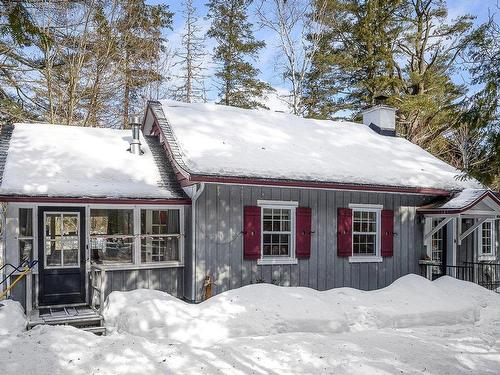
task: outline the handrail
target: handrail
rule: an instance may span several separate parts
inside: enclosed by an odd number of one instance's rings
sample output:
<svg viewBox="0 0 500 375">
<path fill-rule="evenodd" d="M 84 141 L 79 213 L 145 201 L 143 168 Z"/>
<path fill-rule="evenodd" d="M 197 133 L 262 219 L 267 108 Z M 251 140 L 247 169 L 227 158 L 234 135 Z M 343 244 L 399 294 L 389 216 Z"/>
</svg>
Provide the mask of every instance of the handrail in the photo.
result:
<svg viewBox="0 0 500 375">
<path fill-rule="evenodd" d="M 13 270 L 0 281 L 0 285 L 4 284 L 15 272 L 23 272 L 26 268 L 27 266 L 30 270 L 31 269 L 39 262 L 35 260 L 25 260 L 17 267 L 10 263 L 7 263 L 0 267 L 0 271 L 9 266 L 13 268 Z"/>
<path fill-rule="evenodd" d="M 18 276 L 14 282 L 9 285 L 4 291 L 0 293 L 0 300 L 2 300 L 15 285 L 24 277 L 30 272 L 31 272 L 33 268 L 38 262 L 39 261 L 35 260 L 30 261 L 26 260 L 21 263 L 18 267 L 14 267 L 13 265 L 9 264 L 7 264 L 11 266 L 15 269 L 8 275 L 4 278 L 0 284 L 1 286 L 14 272 L 19 271 L 21 271 L 20 267 L 21 268 L 24 264 L 24 270 L 23 268 L 22 271 Z"/>
</svg>

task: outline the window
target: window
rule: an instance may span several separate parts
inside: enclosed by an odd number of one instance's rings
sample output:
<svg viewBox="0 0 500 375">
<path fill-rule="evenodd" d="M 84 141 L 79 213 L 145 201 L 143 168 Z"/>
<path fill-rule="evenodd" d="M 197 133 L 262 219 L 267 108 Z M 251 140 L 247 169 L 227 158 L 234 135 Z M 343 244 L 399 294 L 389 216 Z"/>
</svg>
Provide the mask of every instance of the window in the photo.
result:
<svg viewBox="0 0 500 375">
<path fill-rule="evenodd" d="M 19 248 L 19 264 L 26 260 L 33 260 L 33 210 L 32 208 L 19 208 L 19 234 L 18 238 Z"/>
<path fill-rule="evenodd" d="M 441 265 L 443 261 L 443 256 L 445 243 L 444 234 L 444 226 L 432 235 L 431 242 L 431 260 Z M 441 221 L 440 219 L 432 219 L 432 228 L 434 229 Z"/>
<path fill-rule="evenodd" d="M 492 220 L 487 220 L 482 224 L 480 228 L 478 237 L 479 257 L 495 257 L 495 222 Z"/>
<path fill-rule="evenodd" d="M 181 260 L 180 251 L 180 242 L 181 238 L 180 223 L 180 211 L 176 209 L 161 210 L 141 209 L 141 263 L 152 263 L 176 261 L 177 262 Z"/>
<path fill-rule="evenodd" d="M 295 213 L 298 203 L 294 202 L 268 201 L 259 201 L 258 203 L 261 208 L 262 226 L 262 234 L 261 238 L 262 242 L 262 255 L 259 264 L 272 263 L 270 264 L 291 263 L 296 263 L 294 243 L 295 245 Z"/>
<path fill-rule="evenodd" d="M 44 261 L 45 267 L 74 267 L 79 265 L 79 240 L 80 236 L 79 219 L 79 213 L 46 212 L 44 215 Z"/>
<path fill-rule="evenodd" d="M 90 209 L 90 236 L 92 260 L 96 263 L 101 264 L 129 263 L 133 263 L 134 243 L 134 236 L 133 209 Z"/>
<path fill-rule="evenodd" d="M 364 205 L 352 204 L 348 206 L 352 209 L 352 256 L 350 259 L 351 262 L 364 261 L 382 261 L 380 254 L 380 234 L 381 212 L 382 207 L 377 205 Z"/>
</svg>

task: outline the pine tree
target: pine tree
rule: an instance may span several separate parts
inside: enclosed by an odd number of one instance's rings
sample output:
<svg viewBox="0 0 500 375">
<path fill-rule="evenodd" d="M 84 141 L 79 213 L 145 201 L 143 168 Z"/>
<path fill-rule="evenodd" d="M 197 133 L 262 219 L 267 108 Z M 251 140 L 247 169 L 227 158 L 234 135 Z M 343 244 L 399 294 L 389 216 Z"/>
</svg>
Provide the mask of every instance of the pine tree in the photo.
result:
<svg viewBox="0 0 500 375">
<path fill-rule="evenodd" d="M 250 108 L 265 107 L 261 101 L 266 92 L 272 90 L 271 86 L 257 79 L 259 72 L 248 60 L 256 58 L 258 53 L 266 44 L 262 41 L 255 40 L 252 30 L 252 25 L 248 20 L 247 10 L 252 0 L 210 0 L 208 4 L 208 17 L 212 22 L 207 35 L 215 39 L 217 43 L 214 53 L 214 60 L 220 64 L 215 74 L 219 81 L 219 103 L 244 108 Z"/>
<path fill-rule="evenodd" d="M 401 25 L 397 21 L 396 16 L 401 0 L 328 0 L 326 7 L 321 0 L 317 0 L 315 12 L 325 12 L 324 21 L 325 25 L 319 49 L 314 58 L 307 80 L 304 100 L 307 108 L 307 115 L 311 117 L 332 118 L 337 111 L 346 110 L 357 112 L 366 106 L 374 104 L 377 96 L 390 94 L 399 83 L 399 78 L 394 75 L 394 55 L 393 44 L 401 30 Z"/>
<path fill-rule="evenodd" d="M 173 13 L 169 12 L 167 5 L 147 5 L 144 0 L 120 0 L 121 12 L 117 27 L 119 38 L 119 48 L 122 53 L 119 60 L 119 72 L 122 76 L 123 90 L 122 110 L 124 127 L 128 127 L 128 118 L 130 114 L 142 108 L 138 95 L 139 90 L 154 82 L 162 81 L 164 78 L 161 72 L 154 68 L 157 61 L 164 50 L 164 39 L 161 32 L 166 28 L 171 28 Z"/>
<path fill-rule="evenodd" d="M 207 55 L 205 52 L 204 38 L 200 35 L 201 29 L 198 23 L 198 18 L 196 9 L 193 4 L 193 0 L 185 0 L 183 3 L 184 31 L 181 40 L 181 48 L 175 55 L 179 61 L 175 63 L 181 65 L 182 74 L 177 77 L 182 83 L 173 89 L 173 95 L 175 99 L 189 103 L 192 102 L 206 101 L 205 77 L 204 73 L 205 69 L 204 65 Z"/>
</svg>

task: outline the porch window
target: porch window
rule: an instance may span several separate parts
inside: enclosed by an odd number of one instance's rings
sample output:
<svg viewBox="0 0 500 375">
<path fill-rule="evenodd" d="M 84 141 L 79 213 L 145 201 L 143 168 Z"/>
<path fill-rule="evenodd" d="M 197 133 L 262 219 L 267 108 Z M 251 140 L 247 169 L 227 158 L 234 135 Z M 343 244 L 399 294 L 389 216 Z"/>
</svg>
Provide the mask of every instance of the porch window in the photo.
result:
<svg viewBox="0 0 500 375">
<path fill-rule="evenodd" d="M 180 261 L 180 243 L 181 239 L 180 220 L 180 211 L 177 209 L 168 209 L 164 210 L 152 209 L 141 209 L 141 263 L 156 263 L 163 262 Z"/>
<path fill-rule="evenodd" d="M 19 208 L 19 234 L 18 238 L 19 248 L 19 264 L 26 260 L 33 260 L 33 210 L 32 208 Z"/>
<path fill-rule="evenodd" d="M 444 246 L 445 242 L 444 235 L 444 226 L 432 235 L 431 243 L 431 247 L 432 251 L 431 256 L 432 261 L 442 265 L 443 260 Z M 432 228 L 435 228 L 441 221 L 438 219 L 432 219 Z"/>
<path fill-rule="evenodd" d="M 133 230 L 134 226 L 133 217 L 133 209 L 90 209 L 90 239 L 92 259 L 95 263 L 104 264 L 133 263 L 134 243 L 134 239 Z"/>
<path fill-rule="evenodd" d="M 353 262 L 357 257 L 361 258 L 380 257 L 380 230 L 381 208 L 367 206 L 365 207 L 352 204 L 349 206 L 352 210 L 352 244 L 353 248 L 352 257 Z"/>
<path fill-rule="evenodd" d="M 479 232 L 479 256 L 495 256 L 494 247 L 495 242 L 494 235 L 495 231 L 494 230 L 494 220 L 487 220 L 481 225 L 481 229 Z"/>
</svg>

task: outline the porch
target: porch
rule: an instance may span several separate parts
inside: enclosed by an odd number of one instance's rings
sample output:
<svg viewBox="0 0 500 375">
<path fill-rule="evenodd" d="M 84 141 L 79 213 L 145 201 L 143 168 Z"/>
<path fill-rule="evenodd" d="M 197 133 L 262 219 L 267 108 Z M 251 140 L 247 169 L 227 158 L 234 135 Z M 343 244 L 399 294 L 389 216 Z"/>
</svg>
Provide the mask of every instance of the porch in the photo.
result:
<svg viewBox="0 0 500 375">
<path fill-rule="evenodd" d="M 424 227 L 424 245 L 426 249 L 426 255 L 420 262 L 421 275 L 432 280 L 444 275 L 475 283 L 488 289 L 500 292 L 500 261 L 498 251 L 499 247 L 500 201 L 494 193 L 488 190 L 466 189 L 445 202 L 440 202 L 419 209 L 419 213 L 423 215 Z"/>
</svg>

